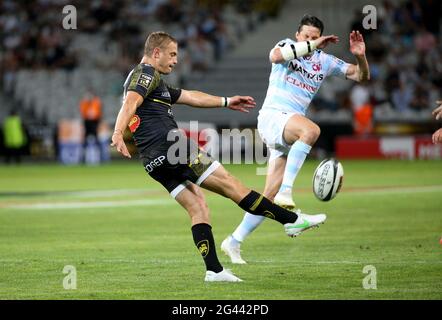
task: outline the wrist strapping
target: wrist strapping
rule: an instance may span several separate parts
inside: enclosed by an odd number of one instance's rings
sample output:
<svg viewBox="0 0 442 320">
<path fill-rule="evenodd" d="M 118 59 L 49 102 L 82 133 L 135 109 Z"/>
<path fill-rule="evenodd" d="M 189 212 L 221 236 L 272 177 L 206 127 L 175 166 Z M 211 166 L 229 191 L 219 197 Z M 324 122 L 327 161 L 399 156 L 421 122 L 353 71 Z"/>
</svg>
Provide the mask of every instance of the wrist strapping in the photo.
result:
<svg viewBox="0 0 442 320">
<path fill-rule="evenodd" d="M 306 55 L 310 53 L 316 49 L 317 45 L 316 41 L 303 41 L 301 42 L 297 42 L 293 44 L 288 45 L 281 47 L 280 48 L 281 53 L 285 61 L 290 61 Z"/>
<path fill-rule="evenodd" d="M 226 97 L 222 97 L 222 107 L 228 107 L 230 104 L 230 98 Z"/>
</svg>

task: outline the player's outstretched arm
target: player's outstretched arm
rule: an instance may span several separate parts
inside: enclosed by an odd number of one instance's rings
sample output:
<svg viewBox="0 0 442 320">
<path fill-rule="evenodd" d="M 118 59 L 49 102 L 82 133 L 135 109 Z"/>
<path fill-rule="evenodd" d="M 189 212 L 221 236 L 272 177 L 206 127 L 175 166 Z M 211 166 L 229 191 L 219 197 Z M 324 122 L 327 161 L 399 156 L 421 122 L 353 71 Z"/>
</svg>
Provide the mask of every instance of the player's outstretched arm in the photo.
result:
<svg viewBox="0 0 442 320">
<path fill-rule="evenodd" d="M 309 41 L 301 41 L 294 44 L 284 43 L 274 48 L 270 51 L 269 58 L 270 62 L 277 64 L 284 63 L 292 60 L 306 55 L 318 48 L 322 49 L 326 47 L 329 43 L 339 43 L 339 38 L 333 34 L 328 36 L 322 36 L 315 40 Z"/>
<path fill-rule="evenodd" d="M 144 99 L 141 95 L 133 91 L 129 91 L 126 96 L 123 104 L 118 114 L 116 121 L 114 133 L 113 132 L 111 146 L 116 148 L 116 150 L 126 157 L 131 158 L 131 156 L 126 147 L 123 137 L 124 132 L 128 125 L 130 120 L 135 113 L 136 109 L 140 106 Z"/>
<path fill-rule="evenodd" d="M 370 74 L 368 62 L 365 54 L 366 50 L 365 43 L 362 34 L 358 31 L 352 31 L 350 34 L 350 51 L 355 57 L 357 61 L 357 65 L 350 65 L 345 76 L 349 79 L 359 82 L 368 81 L 370 78 Z"/>
<path fill-rule="evenodd" d="M 181 94 L 176 103 L 185 104 L 193 107 L 204 108 L 215 108 L 226 107 L 230 109 L 248 113 L 250 109 L 254 108 L 256 104 L 255 100 L 249 96 L 240 96 L 226 97 L 214 96 L 203 92 L 197 91 L 185 90 L 181 90 Z"/>
</svg>

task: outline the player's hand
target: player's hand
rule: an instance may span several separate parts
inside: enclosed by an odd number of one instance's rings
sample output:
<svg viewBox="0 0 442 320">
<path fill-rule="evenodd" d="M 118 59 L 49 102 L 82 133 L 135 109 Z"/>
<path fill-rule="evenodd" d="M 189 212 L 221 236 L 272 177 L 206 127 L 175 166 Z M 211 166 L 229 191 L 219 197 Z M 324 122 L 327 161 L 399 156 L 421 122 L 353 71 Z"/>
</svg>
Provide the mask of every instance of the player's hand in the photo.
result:
<svg viewBox="0 0 442 320">
<path fill-rule="evenodd" d="M 128 158 L 131 158 L 131 156 L 126 146 L 123 138 L 123 134 L 120 132 L 114 132 L 112 139 L 111 147 L 116 147 L 116 150 L 124 156 Z"/>
<path fill-rule="evenodd" d="M 364 40 L 362 35 L 359 31 L 355 31 L 353 30 L 350 34 L 349 41 L 350 39 L 350 51 L 353 55 L 358 56 L 364 56 L 365 54 L 366 49 Z"/>
<path fill-rule="evenodd" d="M 255 99 L 249 96 L 234 96 L 230 98 L 230 102 L 229 103 L 228 108 L 239 111 L 243 112 L 248 113 L 251 111 L 248 111 L 256 106 L 256 104 Z"/>
<path fill-rule="evenodd" d="M 337 43 L 339 42 L 339 38 L 337 36 L 333 35 L 328 35 L 330 36 L 322 36 L 315 40 L 315 41 L 317 44 L 317 48 L 323 49 L 324 48 L 330 43 Z"/>
<path fill-rule="evenodd" d="M 442 128 L 438 129 L 434 134 L 433 133 L 432 140 L 434 144 L 441 143 L 442 143 Z"/>
<path fill-rule="evenodd" d="M 435 109 L 432 111 L 432 115 L 434 116 L 436 120 L 442 119 L 442 100 L 438 100 L 440 101 L 436 101 L 436 102 L 439 106 Z"/>
</svg>

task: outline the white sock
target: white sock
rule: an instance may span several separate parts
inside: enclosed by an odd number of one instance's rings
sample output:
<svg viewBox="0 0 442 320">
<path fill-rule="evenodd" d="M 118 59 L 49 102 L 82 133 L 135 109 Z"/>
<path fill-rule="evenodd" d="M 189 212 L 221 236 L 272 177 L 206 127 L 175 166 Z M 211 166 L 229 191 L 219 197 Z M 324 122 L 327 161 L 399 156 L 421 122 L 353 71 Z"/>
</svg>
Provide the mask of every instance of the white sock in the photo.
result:
<svg viewBox="0 0 442 320">
<path fill-rule="evenodd" d="M 287 191 L 288 190 L 291 192 L 295 179 L 306 158 L 312 147 L 303 142 L 298 140 L 291 147 L 287 157 L 287 161 L 284 173 L 283 180 L 279 192 Z"/>
<path fill-rule="evenodd" d="M 264 216 L 254 215 L 247 212 L 245 212 L 244 218 L 240 224 L 232 234 L 232 240 L 233 244 L 238 244 L 245 240 L 246 237 L 251 233 L 266 219 Z"/>
</svg>

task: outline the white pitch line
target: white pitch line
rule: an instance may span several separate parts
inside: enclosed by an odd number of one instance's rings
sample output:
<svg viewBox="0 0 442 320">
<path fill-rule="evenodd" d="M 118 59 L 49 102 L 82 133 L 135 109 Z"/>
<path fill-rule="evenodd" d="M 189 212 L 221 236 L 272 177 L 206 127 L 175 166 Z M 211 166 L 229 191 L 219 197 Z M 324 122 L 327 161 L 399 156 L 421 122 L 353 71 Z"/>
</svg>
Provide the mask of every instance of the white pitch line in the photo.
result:
<svg viewBox="0 0 442 320">
<path fill-rule="evenodd" d="M 137 200 L 115 201 L 82 202 L 49 203 L 39 203 L 27 204 L 4 206 L 3 209 L 35 210 L 68 209 L 96 208 L 118 207 L 129 206 L 136 206 L 171 205 L 176 202 L 171 199 L 145 199 L 143 200 Z"/>
<path fill-rule="evenodd" d="M 68 202 L 58 203 L 50 202 L 26 204 L 13 204 L 0 207 L 0 209 L 39 210 L 62 209 L 102 208 L 113 207 L 136 206 L 170 205 L 175 203 L 172 199 L 168 198 L 169 199 L 145 199 L 137 200 L 115 201 L 78 202 Z M 353 196 L 358 194 L 365 195 L 377 195 L 400 194 L 421 193 L 442 192 L 442 185 L 434 185 L 430 186 L 400 187 L 388 188 L 390 187 L 368 190 L 349 189 L 347 192 L 344 188 L 341 195 L 349 195 Z M 97 190 L 95 195 L 117 195 L 141 192 L 146 192 L 149 190 L 137 189 L 124 189 L 120 190 Z M 81 192 L 73 192 L 72 194 L 82 195 L 91 194 L 90 191 Z"/>
<path fill-rule="evenodd" d="M 409 265 L 410 263 L 419 264 L 437 265 L 442 264 L 442 261 L 421 261 L 423 260 L 415 261 L 410 260 L 406 261 L 352 261 L 344 260 L 342 261 L 297 261 L 296 264 L 299 265 L 312 265 L 325 264 L 323 265 L 330 264 L 338 264 L 336 265 L 342 264 L 359 265 L 363 264 L 364 265 L 368 264 L 377 265 L 383 265 L 387 264 L 396 265 Z M 255 260 L 252 262 L 259 263 L 266 263 L 273 264 L 277 262 L 274 260 Z M 293 264 L 293 262 L 279 261 L 278 260 L 277 264 Z"/>
<path fill-rule="evenodd" d="M 67 196 L 83 198 L 104 197 L 109 197 L 123 195 L 134 195 L 145 194 L 149 192 L 156 191 L 160 190 L 158 189 L 114 189 L 112 190 L 94 190 L 86 191 L 88 190 L 82 191 L 72 191 L 63 193 L 62 196 Z"/>
<path fill-rule="evenodd" d="M 49 198 L 61 198 L 65 197 L 78 198 L 84 198 L 107 197 L 111 197 L 125 195 L 138 195 L 147 194 L 150 192 L 157 192 L 162 189 L 143 189 L 140 188 L 136 189 L 108 189 L 86 190 L 60 191 L 35 192 L 37 193 L 33 194 L 32 192 L 28 193 L 26 192 L 20 193 L 20 192 L 8 194 L 12 197 L 18 197 Z"/>
</svg>

